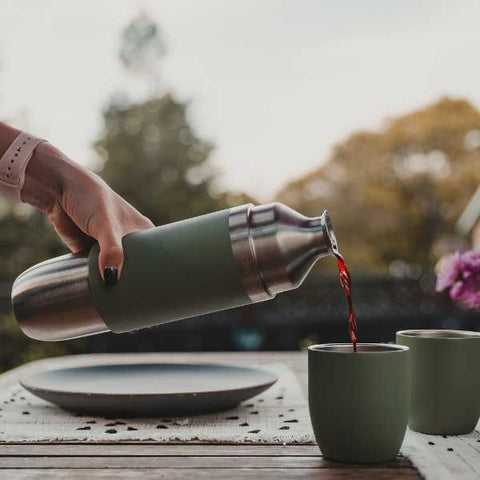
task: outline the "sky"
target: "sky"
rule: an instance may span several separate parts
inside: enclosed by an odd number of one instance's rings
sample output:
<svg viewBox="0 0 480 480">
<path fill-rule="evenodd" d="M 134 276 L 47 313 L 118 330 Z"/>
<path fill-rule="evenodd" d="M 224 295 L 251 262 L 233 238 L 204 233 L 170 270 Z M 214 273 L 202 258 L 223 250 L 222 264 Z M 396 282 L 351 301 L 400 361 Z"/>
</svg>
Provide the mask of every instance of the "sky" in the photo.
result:
<svg viewBox="0 0 480 480">
<path fill-rule="evenodd" d="M 388 118 L 406 113 L 445 96 L 464 97 L 480 107 L 480 63 L 478 59 L 480 43 L 480 1 L 406 0 L 401 2 L 380 0 L 85 0 L 0 0 L 0 117 L 48 139 L 77 161 L 87 166 L 95 166 L 96 156 L 91 146 L 102 129 L 101 111 L 115 92 L 124 91 L 135 95 L 139 84 L 125 72 L 118 59 L 121 32 L 127 23 L 144 10 L 161 26 L 168 50 L 162 68 L 162 85 L 172 90 L 179 99 L 190 102 L 189 117 L 198 134 L 217 145 L 211 159 L 220 171 L 220 188 L 249 192 L 261 201 L 270 201 L 281 187 L 325 162 L 333 146 L 355 130 L 380 128 Z"/>
</svg>

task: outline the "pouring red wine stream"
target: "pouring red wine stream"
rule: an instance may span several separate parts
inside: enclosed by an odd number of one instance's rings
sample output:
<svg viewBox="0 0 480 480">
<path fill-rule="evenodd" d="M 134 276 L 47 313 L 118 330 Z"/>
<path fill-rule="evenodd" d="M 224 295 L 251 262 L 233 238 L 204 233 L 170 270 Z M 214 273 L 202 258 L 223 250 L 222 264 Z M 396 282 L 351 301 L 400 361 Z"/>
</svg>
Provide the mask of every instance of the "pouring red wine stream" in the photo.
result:
<svg viewBox="0 0 480 480">
<path fill-rule="evenodd" d="M 358 351 L 357 350 L 356 346 L 357 340 L 357 326 L 355 316 L 353 309 L 352 299 L 351 294 L 351 277 L 345 261 L 339 253 L 335 253 L 338 265 L 340 282 L 346 296 L 348 304 L 348 327 L 350 340 L 352 344 L 354 352 Z"/>
</svg>

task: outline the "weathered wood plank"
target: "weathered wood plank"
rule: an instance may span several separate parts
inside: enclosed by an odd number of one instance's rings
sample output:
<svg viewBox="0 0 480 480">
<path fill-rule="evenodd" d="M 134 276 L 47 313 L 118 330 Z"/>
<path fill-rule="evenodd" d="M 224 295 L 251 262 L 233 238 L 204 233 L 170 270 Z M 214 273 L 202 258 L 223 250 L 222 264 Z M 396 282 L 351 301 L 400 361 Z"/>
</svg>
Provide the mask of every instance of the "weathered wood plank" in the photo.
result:
<svg viewBox="0 0 480 480">
<path fill-rule="evenodd" d="M 107 444 L 103 443 L 95 444 L 67 444 L 59 443 L 37 444 L 0 444 L 0 456 L 86 456 L 90 455 L 105 456 L 165 456 L 169 455 L 180 456 L 280 456 L 284 455 L 293 456 L 320 456 L 320 451 L 316 445 L 269 445 L 231 444 L 227 445 L 211 444 L 177 444 L 141 443 L 137 442 L 128 444 Z"/>
<path fill-rule="evenodd" d="M 195 473 L 195 480 L 223 480 L 227 479 L 244 480 L 288 480 L 292 479 L 313 480 L 421 480 L 420 475 L 413 469 L 397 469 L 392 477 L 392 470 L 387 468 L 365 469 L 350 469 L 346 468 L 332 469 L 288 469 L 284 470 L 274 469 L 242 468 L 240 469 L 198 469 Z M 11 480 L 83 480 L 87 479 L 102 480 L 108 479 L 121 480 L 130 480 L 135 477 L 144 480 L 192 480 L 192 469 L 134 469 L 110 471 L 106 469 L 60 469 L 32 469 L 30 470 L 0 470 L 0 478 Z"/>
<path fill-rule="evenodd" d="M 139 456 L 121 457 L 99 456 L 71 456 L 67 457 L 51 456 L 22 457 L 18 456 L 0 457 L 0 469 L 15 468 L 58 468 L 76 469 L 80 468 L 137 469 L 180 468 L 187 469 L 210 468 L 241 468 L 247 466 L 251 468 L 276 468 L 280 469 L 301 468 L 345 468 L 354 469 L 360 467 L 354 465 L 348 466 L 327 460 L 320 456 L 254 456 L 248 457 L 226 456 L 196 456 L 192 457 L 180 456 Z M 389 468 L 393 470 L 410 467 L 407 461 L 400 461 L 382 465 L 382 468 Z M 361 467 L 371 469 L 379 468 L 373 465 Z"/>
</svg>

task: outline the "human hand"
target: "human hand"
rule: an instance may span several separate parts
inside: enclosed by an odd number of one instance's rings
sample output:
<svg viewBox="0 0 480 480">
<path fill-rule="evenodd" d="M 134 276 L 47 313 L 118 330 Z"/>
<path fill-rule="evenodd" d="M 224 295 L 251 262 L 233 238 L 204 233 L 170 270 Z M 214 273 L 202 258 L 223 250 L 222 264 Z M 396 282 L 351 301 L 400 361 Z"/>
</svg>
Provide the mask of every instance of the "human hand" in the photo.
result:
<svg viewBox="0 0 480 480">
<path fill-rule="evenodd" d="M 107 284 L 114 285 L 120 276 L 124 258 L 122 239 L 126 234 L 153 227 L 153 223 L 112 190 L 105 182 L 92 172 L 73 162 L 59 150 L 49 143 L 42 143 L 35 150 L 26 170 L 25 181 L 21 194 L 22 200 L 40 209 L 47 217 L 66 246 L 75 254 L 90 247 L 97 240 L 100 246 L 99 263 L 100 275 Z"/>
</svg>

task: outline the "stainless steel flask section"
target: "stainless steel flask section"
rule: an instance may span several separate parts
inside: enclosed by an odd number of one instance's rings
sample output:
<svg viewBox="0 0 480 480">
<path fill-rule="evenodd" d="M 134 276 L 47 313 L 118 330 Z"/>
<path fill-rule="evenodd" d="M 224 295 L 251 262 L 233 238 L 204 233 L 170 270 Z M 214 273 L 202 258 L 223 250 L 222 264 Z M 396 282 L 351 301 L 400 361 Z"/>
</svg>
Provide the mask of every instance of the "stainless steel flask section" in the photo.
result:
<svg viewBox="0 0 480 480">
<path fill-rule="evenodd" d="M 228 210 L 229 236 L 235 264 L 246 293 L 251 303 L 272 299 L 278 293 L 296 288 L 301 284 L 317 259 L 337 252 L 337 243 L 326 210 L 320 217 L 308 218 L 278 202 L 259 206 L 245 205 Z M 17 278 L 12 289 L 12 300 L 14 312 L 20 327 L 27 336 L 38 340 L 55 341 L 71 339 L 110 331 L 97 310 L 90 287 L 88 253 L 75 255 L 71 254 L 52 259 L 31 267 Z M 136 328 L 133 321 L 132 330 Z"/>
<path fill-rule="evenodd" d="M 272 203 L 259 206 L 247 205 L 230 209 L 230 238 L 238 269 L 247 292 L 252 302 L 256 302 L 270 299 L 279 293 L 296 288 L 300 285 L 318 258 L 338 252 L 337 245 L 327 210 L 319 217 L 309 218 L 280 203 Z"/>
<path fill-rule="evenodd" d="M 110 331 L 101 318 L 94 304 L 89 285 L 89 266 L 88 252 L 84 254 L 70 254 L 54 258 L 35 265 L 21 274 L 15 281 L 12 288 L 12 300 L 13 308 L 18 324 L 26 335 L 37 340 L 52 341 L 66 340 Z"/>
</svg>

